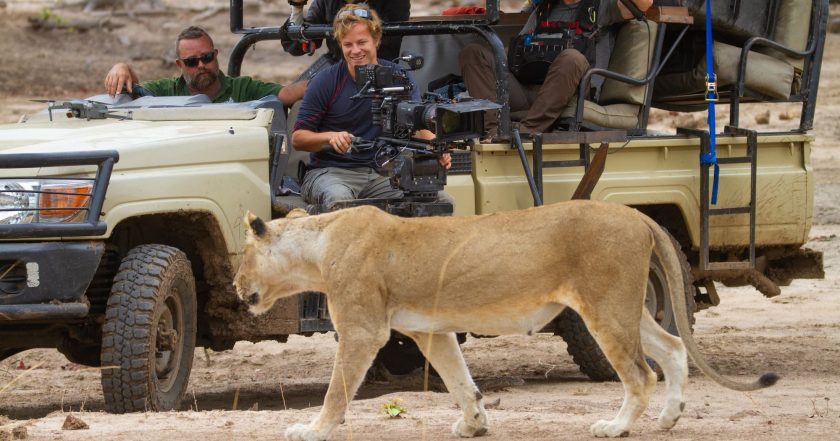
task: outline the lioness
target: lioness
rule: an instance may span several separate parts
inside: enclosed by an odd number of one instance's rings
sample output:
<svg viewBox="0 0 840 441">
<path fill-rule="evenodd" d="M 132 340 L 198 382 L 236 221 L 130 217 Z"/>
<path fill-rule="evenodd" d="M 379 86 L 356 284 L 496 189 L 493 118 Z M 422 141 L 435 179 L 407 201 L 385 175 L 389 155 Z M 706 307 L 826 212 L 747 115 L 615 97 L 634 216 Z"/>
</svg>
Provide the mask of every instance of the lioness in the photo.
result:
<svg viewBox="0 0 840 441">
<path fill-rule="evenodd" d="M 451 429 L 459 437 L 484 435 L 489 427 L 480 392 L 473 382 L 454 333 L 469 332 L 485 335 L 536 333 L 567 306 L 578 312 L 624 384 L 625 399 L 615 419 L 593 423 L 591 433 L 597 437 L 627 436 L 631 425 L 646 408 L 657 379 L 644 357 L 648 355 L 660 365 L 665 376 L 667 398 L 658 423 L 664 430 L 673 427 L 681 416 L 688 373 L 686 348 L 702 371 L 723 385 L 738 390 L 752 390 L 772 385 L 778 377 L 768 373 L 752 384 L 740 384 L 721 377 L 700 358 L 689 329 L 678 257 L 666 233 L 648 216 L 622 205 L 589 201 L 572 201 L 525 210 L 468 217 L 399 218 L 368 205 L 310 217 L 300 209 L 267 224 L 249 212 L 245 218 L 249 231 L 242 262 L 234 281 L 239 295 L 257 315 L 269 309 L 277 299 L 310 290 L 326 293 L 331 317 L 339 339 L 334 368 L 322 411 L 309 425 L 294 425 L 284 432 L 288 440 L 325 440 L 344 417 L 345 411 L 379 349 L 388 341 L 391 328 L 413 338 L 441 377 L 463 413 Z M 643 306 L 651 253 L 655 251 L 666 271 L 670 295 L 681 339 L 662 330 Z"/>
</svg>

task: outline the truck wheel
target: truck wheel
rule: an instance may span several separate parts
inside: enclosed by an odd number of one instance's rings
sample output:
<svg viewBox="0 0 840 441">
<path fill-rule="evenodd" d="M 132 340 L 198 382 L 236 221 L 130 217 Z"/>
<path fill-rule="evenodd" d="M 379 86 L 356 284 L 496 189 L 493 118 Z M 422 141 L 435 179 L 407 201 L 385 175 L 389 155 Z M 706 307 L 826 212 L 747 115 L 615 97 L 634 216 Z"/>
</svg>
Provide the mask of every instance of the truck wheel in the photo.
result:
<svg viewBox="0 0 840 441">
<path fill-rule="evenodd" d="M 414 340 L 403 335 L 395 331 L 392 331 L 391 337 L 387 343 L 379 350 L 373 364 L 382 366 L 390 373 L 394 375 L 404 375 L 413 372 L 419 368 L 424 368 L 426 359 L 422 352 Z M 458 345 L 463 344 L 466 340 L 466 333 L 458 333 L 457 336 Z M 439 376 L 434 368 L 430 365 L 430 375 Z"/>
<path fill-rule="evenodd" d="M 388 342 L 379 351 L 374 361 L 374 365 L 380 365 L 393 375 L 404 375 L 412 372 L 419 368 L 423 368 L 425 364 L 425 358 L 416 343 L 410 338 L 401 335 L 392 331 L 392 335 Z"/>
<path fill-rule="evenodd" d="M 103 370 L 101 379 L 107 412 L 118 413 L 153 410 L 164 411 L 178 408 L 186 388 L 193 360 L 196 332 L 196 305 L 195 282 L 189 261 L 184 253 L 173 247 L 162 245 L 143 245 L 132 249 L 122 261 L 115 279 L 107 305 L 101 352 Z"/>
<path fill-rule="evenodd" d="M 582 372 L 595 381 L 619 381 L 618 376 L 587 329 L 583 321 L 577 313 L 568 307 L 559 315 L 556 331 L 564 340 L 567 344 L 567 350 Z M 670 299 L 666 291 L 667 283 L 662 265 L 654 254 L 651 258 L 645 305 L 660 325 L 671 334 L 678 335 Z M 684 285 L 684 290 L 689 322 L 693 327 L 696 308 L 694 296 L 696 291 L 694 286 L 689 263 L 678 242 L 669 234 L 679 258 Z M 649 364 L 659 373 L 659 369 L 652 360 L 648 359 Z"/>
</svg>

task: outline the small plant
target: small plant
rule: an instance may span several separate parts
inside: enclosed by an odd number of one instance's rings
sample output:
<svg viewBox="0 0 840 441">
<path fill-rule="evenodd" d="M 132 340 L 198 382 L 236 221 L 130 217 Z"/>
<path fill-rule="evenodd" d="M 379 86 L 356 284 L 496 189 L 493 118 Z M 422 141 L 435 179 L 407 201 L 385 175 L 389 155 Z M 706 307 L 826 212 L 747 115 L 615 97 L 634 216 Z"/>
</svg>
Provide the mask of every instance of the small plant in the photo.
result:
<svg viewBox="0 0 840 441">
<path fill-rule="evenodd" d="M 401 404 L 401 400 L 399 397 L 395 397 L 394 399 L 387 403 L 383 404 L 382 408 L 385 413 L 391 418 L 401 418 L 403 414 L 407 413 L 407 411 Z"/>
</svg>

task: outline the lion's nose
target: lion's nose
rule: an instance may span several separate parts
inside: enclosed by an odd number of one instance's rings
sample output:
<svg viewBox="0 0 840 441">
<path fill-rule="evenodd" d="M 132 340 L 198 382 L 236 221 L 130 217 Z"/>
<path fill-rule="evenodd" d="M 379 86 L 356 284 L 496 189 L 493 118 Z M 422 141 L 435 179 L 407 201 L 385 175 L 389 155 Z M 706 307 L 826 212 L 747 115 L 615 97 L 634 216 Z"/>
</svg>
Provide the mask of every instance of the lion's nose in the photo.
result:
<svg viewBox="0 0 840 441">
<path fill-rule="evenodd" d="M 255 305 L 257 304 L 259 300 L 259 296 L 258 293 L 252 293 L 252 294 L 248 296 L 247 300 L 250 305 Z"/>
</svg>

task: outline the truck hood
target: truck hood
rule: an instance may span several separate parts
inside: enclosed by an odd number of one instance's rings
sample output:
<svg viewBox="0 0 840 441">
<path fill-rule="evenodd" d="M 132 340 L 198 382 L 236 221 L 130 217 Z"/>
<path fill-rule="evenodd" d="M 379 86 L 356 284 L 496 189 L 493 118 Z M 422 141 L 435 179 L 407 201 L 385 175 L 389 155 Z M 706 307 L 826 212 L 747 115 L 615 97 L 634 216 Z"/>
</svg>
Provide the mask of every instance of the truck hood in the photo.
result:
<svg viewBox="0 0 840 441">
<path fill-rule="evenodd" d="M 117 150 L 121 157 L 114 170 L 222 161 L 255 159 L 268 156 L 267 148 L 236 148 L 236 146 L 265 146 L 267 142 L 267 128 L 270 124 L 272 111 L 265 109 L 234 109 L 231 119 L 202 119 L 198 114 L 182 116 L 180 120 L 162 118 L 125 120 L 113 119 L 87 120 L 75 118 L 67 118 L 61 113 L 53 112 L 54 121 L 33 119 L 23 123 L 0 125 L 0 154 L 13 153 L 47 153 L 81 151 Z M 183 109 L 157 109 L 158 113 L 163 110 L 174 116 L 178 110 L 186 114 Z M 245 141 L 242 137 L 260 137 L 262 142 Z"/>
</svg>

